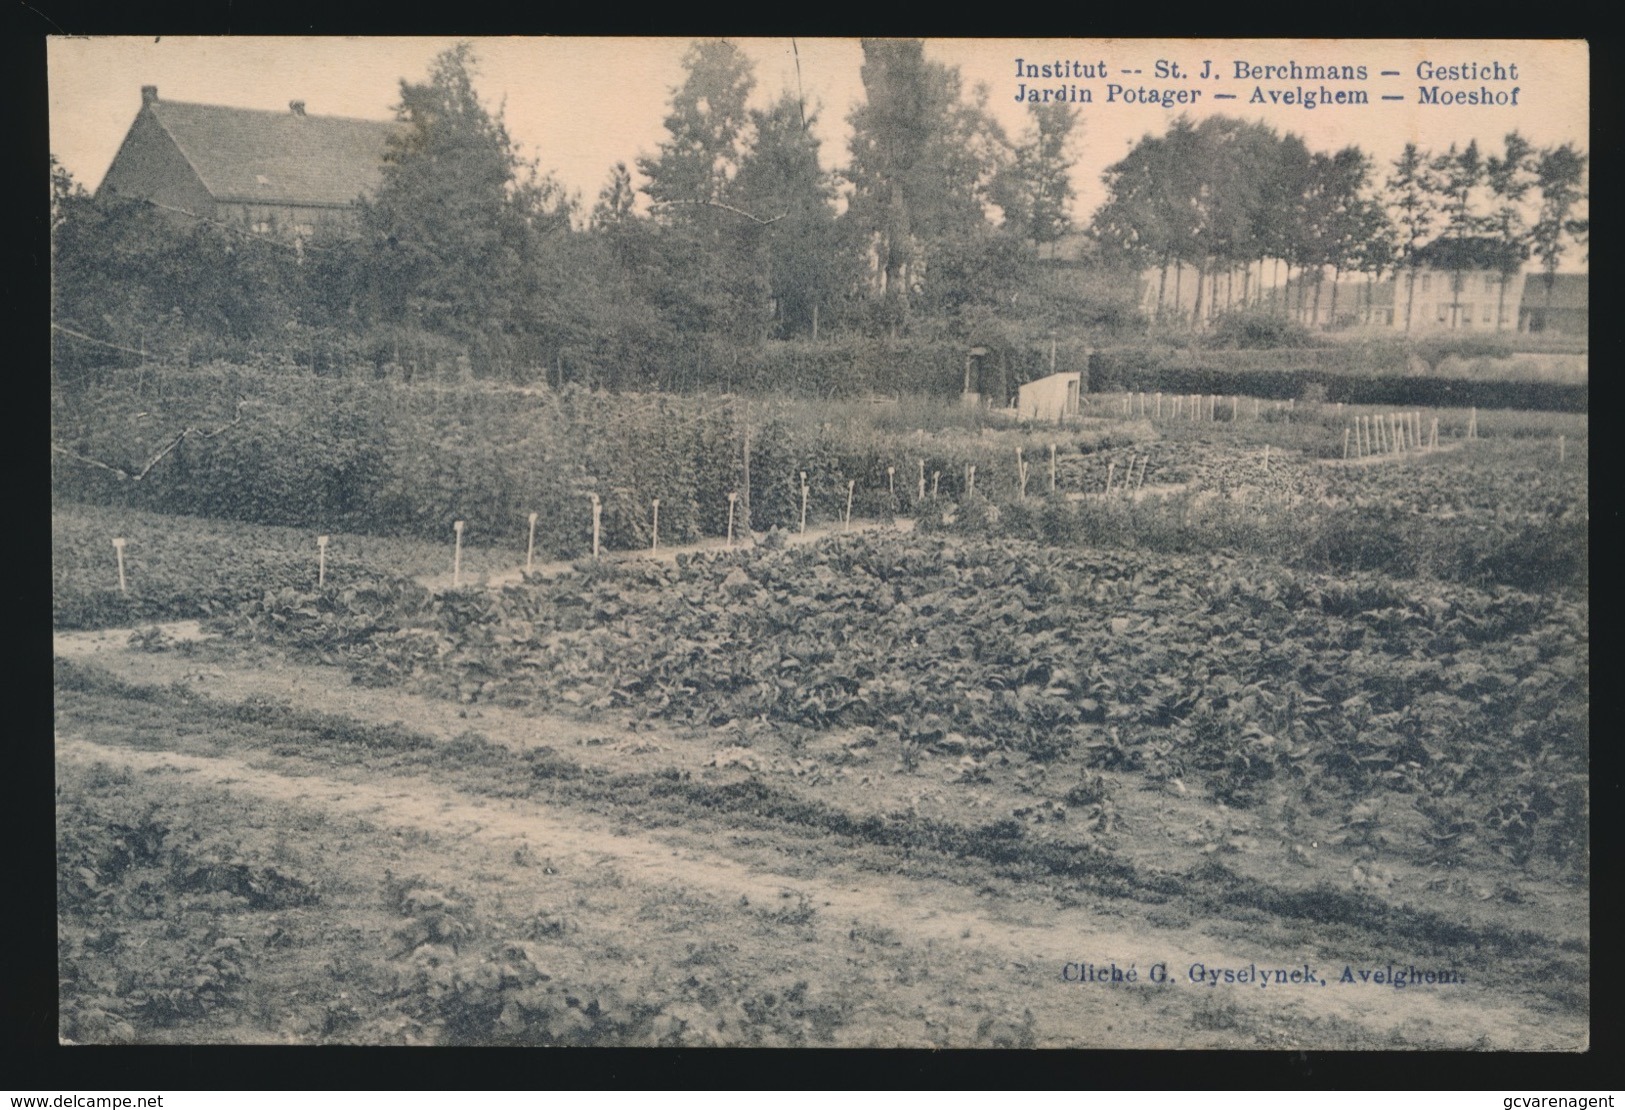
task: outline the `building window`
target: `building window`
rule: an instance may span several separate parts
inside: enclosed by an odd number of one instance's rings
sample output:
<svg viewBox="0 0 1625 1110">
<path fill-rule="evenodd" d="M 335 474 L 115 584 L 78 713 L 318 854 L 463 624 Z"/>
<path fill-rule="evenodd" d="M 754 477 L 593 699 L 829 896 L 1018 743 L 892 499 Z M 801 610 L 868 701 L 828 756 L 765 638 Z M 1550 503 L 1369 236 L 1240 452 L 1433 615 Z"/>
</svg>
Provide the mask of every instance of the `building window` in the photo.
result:
<svg viewBox="0 0 1625 1110">
<path fill-rule="evenodd" d="M 1430 281 L 1431 275 L 1424 273 L 1421 277 L 1421 291 L 1426 292 L 1430 290 Z"/>
<path fill-rule="evenodd" d="M 1484 284 L 1486 292 L 1494 292 L 1499 282 L 1497 275 L 1487 275 Z M 1486 321 L 1489 318 L 1485 317 Z"/>
<path fill-rule="evenodd" d="M 1492 323 L 1492 307 L 1488 302 L 1483 306 L 1482 313 L 1482 322 L 1487 323 Z"/>
<path fill-rule="evenodd" d="M 1474 306 L 1469 303 L 1460 305 L 1459 326 L 1471 327 L 1474 319 Z"/>
<path fill-rule="evenodd" d="M 1441 302 L 1436 307 L 1436 322 L 1441 323 L 1449 323 L 1449 306 Z"/>
</svg>

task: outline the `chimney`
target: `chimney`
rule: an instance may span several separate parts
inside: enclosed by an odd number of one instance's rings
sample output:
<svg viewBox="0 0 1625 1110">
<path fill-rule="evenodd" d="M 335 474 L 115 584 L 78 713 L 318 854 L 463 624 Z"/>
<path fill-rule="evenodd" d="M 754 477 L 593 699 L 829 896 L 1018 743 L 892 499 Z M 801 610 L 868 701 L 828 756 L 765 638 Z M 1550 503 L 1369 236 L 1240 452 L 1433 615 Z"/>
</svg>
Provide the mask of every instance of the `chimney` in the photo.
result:
<svg viewBox="0 0 1625 1110">
<path fill-rule="evenodd" d="M 306 115 L 306 102 L 303 100 L 292 100 L 289 104 L 289 108 L 294 115 L 302 117 Z"/>
<path fill-rule="evenodd" d="M 156 103 L 158 99 L 158 87 L 155 85 L 143 85 L 141 88 L 142 101 L 143 107 Z"/>
</svg>

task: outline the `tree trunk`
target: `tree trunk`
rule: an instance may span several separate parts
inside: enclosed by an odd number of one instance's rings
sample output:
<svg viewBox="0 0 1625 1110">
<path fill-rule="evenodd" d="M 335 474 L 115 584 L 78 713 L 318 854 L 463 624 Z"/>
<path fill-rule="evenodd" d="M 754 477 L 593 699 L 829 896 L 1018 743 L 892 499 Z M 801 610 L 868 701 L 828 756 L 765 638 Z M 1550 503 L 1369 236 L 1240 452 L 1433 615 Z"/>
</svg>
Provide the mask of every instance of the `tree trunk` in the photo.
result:
<svg viewBox="0 0 1625 1110">
<path fill-rule="evenodd" d="M 1198 267 L 1196 288 L 1193 306 L 1192 326 L 1199 328 L 1203 323 L 1203 297 L 1207 266 L 1205 259 Z"/>
<path fill-rule="evenodd" d="M 1160 269 L 1155 319 L 1159 322 L 1164 318 L 1164 299 L 1167 280 L 1168 260 L 1164 255 Z"/>
</svg>

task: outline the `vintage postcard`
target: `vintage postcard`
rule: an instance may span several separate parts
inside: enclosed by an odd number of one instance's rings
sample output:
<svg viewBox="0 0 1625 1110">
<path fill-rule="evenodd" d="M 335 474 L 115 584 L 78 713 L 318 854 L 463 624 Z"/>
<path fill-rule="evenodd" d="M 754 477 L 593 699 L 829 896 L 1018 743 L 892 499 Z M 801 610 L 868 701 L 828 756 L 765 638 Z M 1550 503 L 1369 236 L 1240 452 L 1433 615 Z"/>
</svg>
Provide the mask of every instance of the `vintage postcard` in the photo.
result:
<svg viewBox="0 0 1625 1110">
<path fill-rule="evenodd" d="M 1576 41 L 471 38 L 147 38 L 51 39 L 53 617 L 61 1040 L 67 1043 L 1586 1050 L 1590 1043 L 1588 320 L 1589 48 Z"/>
</svg>

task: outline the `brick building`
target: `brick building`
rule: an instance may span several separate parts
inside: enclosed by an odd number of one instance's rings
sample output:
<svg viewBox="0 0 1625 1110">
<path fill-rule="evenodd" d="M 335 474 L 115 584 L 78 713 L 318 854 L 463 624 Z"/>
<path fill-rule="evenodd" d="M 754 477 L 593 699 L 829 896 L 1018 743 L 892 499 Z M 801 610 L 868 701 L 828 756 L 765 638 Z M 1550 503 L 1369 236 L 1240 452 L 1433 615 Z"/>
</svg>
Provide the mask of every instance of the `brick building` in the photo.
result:
<svg viewBox="0 0 1625 1110">
<path fill-rule="evenodd" d="M 240 225 L 260 233 L 305 238 L 319 231 L 340 231 L 354 225 L 357 200 L 378 188 L 388 140 L 403 126 L 398 123 L 308 115 L 303 101 L 292 101 L 286 113 L 160 100 L 156 86 L 143 86 L 141 108 L 98 189 L 98 198 L 140 198 L 175 213 Z"/>
</svg>

